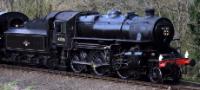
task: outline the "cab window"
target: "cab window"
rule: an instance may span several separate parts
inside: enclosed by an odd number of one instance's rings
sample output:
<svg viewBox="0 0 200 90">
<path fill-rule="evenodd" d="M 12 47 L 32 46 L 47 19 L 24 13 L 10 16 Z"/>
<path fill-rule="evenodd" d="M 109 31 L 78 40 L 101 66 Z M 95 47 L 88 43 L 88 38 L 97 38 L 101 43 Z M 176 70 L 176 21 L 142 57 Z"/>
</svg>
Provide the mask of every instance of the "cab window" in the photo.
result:
<svg viewBox="0 0 200 90">
<path fill-rule="evenodd" d="M 58 33 L 66 33 L 67 23 L 65 22 L 56 21 L 54 25 L 55 25 L 55 29 L 57 32 Z"/>
</svg>

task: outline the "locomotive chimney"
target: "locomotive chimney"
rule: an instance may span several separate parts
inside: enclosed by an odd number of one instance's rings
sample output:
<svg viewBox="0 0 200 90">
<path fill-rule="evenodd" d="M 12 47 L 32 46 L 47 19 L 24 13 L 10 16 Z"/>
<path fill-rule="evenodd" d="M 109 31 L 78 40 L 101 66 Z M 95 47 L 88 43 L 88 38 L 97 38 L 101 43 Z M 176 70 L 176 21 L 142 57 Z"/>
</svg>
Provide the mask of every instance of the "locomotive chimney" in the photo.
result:
<svg viewBox="0 0 200 90">
<path fill-rule="evenodd" d="M 145 10 L 146 17 L 147 16 L 154 16 L 155 14 L 155 9 L 151 8 L 149 8 Z"/>
</svg>

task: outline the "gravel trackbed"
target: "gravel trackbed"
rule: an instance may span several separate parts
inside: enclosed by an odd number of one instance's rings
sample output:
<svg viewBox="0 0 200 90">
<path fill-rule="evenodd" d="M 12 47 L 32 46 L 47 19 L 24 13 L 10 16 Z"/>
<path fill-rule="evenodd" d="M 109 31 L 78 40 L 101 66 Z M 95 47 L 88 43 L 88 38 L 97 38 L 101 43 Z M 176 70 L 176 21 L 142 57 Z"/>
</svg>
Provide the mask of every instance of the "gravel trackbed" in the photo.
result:
<svg viewBox="0 0 200 90">
<path fill-rule="evenodd" d="M 59 75 L 55 75 L 53 74 L 40 72 L 34 71 L 15 70 L 10 69 L 0 68 L 0 86 L 6 88 L 4 87 L 11 84 L 12 83 L 16 83 L 12 86 L 13 90 L 161 90 L 159 89 L 145 86 L 133 85 L 132 85 L 124 83 L 120 83 L 112 82 L 101 80 L 91 79 L 87 79 L 71 77 Z"/>
</svg>

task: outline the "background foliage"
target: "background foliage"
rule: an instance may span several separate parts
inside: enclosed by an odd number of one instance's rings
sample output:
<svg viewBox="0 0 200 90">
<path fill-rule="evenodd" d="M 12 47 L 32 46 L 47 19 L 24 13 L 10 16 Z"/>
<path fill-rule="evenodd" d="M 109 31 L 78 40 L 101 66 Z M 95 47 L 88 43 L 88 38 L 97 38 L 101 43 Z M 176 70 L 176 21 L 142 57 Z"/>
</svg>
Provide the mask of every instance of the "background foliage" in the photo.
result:
<svg viewBox="0 0 200 90">
<path fill-rule="evenodd" d="M 38 18 L 47 14 L 52 11 L 69 10 L 76 10 L 80 11 L 84 10 L 88 11 L 89 10 L 93 10 L 98 11 L 104 13 L 108 10 L 113 8 L 121 10 L 123 12 L 133 11 L 140 15 L 144 15 L 144 12 L 145 8 L 149 7 L 153 7 L 155 8 L 157 12 L 156 14 L 160 16 L 164 16 L 169 18 L 173 21 L 176 31 L 176 38 L 180 38 L 180 44 L 182 52 L 186 51 L 187 50 L 192 54 L 189 56 L 197 61 L 197 65 L 193 68 L 189 68 L 188 73 L 186 76 L 192 77 L 191 79 L 195 80 L 199 76 L 200 70 L 200 61 L 199 63 L 200 57 L 200 46 L 199 48 L 200 42 L 200 32 L 196 24 L 197 20 L 200 15 L 200 0 L 0 0 L 0 9 L 4 10 L 5 11 L 19 11 L 24 13 L 30 17 L 31 18 Z"/>
</svg>

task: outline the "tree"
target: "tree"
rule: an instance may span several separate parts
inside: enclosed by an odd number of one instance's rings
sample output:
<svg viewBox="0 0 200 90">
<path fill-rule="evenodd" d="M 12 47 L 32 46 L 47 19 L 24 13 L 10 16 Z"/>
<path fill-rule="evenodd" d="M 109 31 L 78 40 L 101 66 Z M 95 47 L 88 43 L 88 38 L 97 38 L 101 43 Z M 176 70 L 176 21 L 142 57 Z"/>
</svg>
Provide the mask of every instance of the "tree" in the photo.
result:
<svg viewBox="0 0 200 90">
<path fill-rule="evenodd" d="M 200 0 L 194 0 L 194 1 L 189 8 L 190 22 L 190 31 L 193 37 L 192 36 L 193 40 L 193 43 L 189 44 L 191 48 L 192 47 L 193 48 L 192 53 L 192 57 L 196 59 L 197 61 L 198 62 L 199 62 L 200 58 L 200 51 L 199 53 L 200 49 L 199 47 L 200 45 L 200 35 L 199 37 L 200 33 Z M 195 75 L 198 75 L 199 73 L 200 67 L 199 63 L 197 63 L 197 64 L 193 70 L 192 70 Z"/>
</svg>

